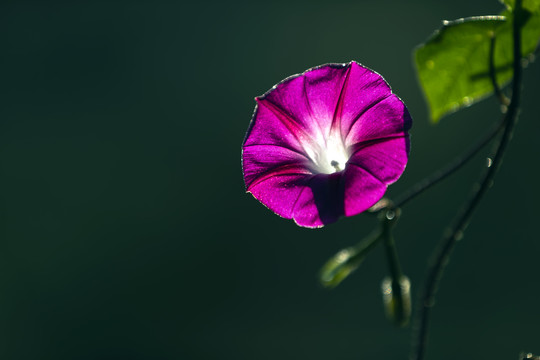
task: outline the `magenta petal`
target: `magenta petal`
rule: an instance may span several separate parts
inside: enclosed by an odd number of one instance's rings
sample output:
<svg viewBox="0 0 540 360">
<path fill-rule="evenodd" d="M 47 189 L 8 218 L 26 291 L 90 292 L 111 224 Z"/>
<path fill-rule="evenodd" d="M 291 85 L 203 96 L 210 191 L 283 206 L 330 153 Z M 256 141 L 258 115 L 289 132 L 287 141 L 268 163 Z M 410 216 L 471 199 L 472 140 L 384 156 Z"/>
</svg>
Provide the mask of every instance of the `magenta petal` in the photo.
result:
<svg viewBox="0 0 540 360">
<path fill-rule="evenodd" d="M 276 86 L 276 88 L 261 97 L 260 100 L 268 102 L 278 108 L 290 118 L 294 120 L 298 127 L 302 129 L 307 133 L 313 136 L 322 132 L 320 126 L 313 118 L 311 107 L 307 96 L 306 81 L 305 76 L 298 76 L 289 78 Z"/>
<path fill-rule="evenodd" d="M 247 189 L 249 190 L 253 183 L 260 181 L 264 178 L 269 176 L 282 175 L 285 169 L 289 170 L 284 172 L 289 174 L 292 172 L 306 175 L 312 175 L 306 168 L 305 163 L 309 161 L 303 154 L 281 146 L 275 145 L 244 145 L 243 158 L 244 176 Z"/>
<path fill-rule="evenodd" d="M 396 95 L 392 94 L 377 102 L 367 109 L 354 121 L 346 134 L 346 144 L 353 147 L 360 142 L 374 140 L 404 136 L 410 128 L 412 124 L 412 120 L 404 104 Z"/>
<path fill-rule="evenodd" d="M 323 130 L 323 134 L 328 135 L 330 129 L 332 125 L 337 120 L 340 100 L 344 87 L 347 83 L 347 79 L 350 68 L 350 64 L 340 65 L 329 65 L 317 68 L 307 72 L 304 75 L 306 83 L 306 92 L 311 109 L 312 117 L 312 121 L 316 121 Z"/>
<path fill-rule="evenodd" d="M 309 70 L 303 74 L 291 77 L 278 84 L 260 99 L 271 103 L 293 119 L 301 129 L 314 138 L 320 135 L 328 135 L 329 129 L 336 120 L 338 106 L 341 94 L 347 82 L 347 78 L 350 68 L 349 64 L 332 64 Z"/>
<path fill-rule="evenodd" d="M 335 174 L 328 176 L 309 176 L 297 174 L 284 174 L 267 177 L 262 181 L 254 183 L 249 190 L 256 198 L 277 214 L 285 218 L 294 219 L 298 225 L 311 228 L 318 227 L 337 221 L 344 213 L 344 206 L 343 197 L 344 191 L 341 174 Z"/>
<path fill-rule="evenodd" d="M 344 207 L 346 216 L 352 216 L 361 213 L 369 208 L 382 198 L 387 188 L 387 186 L 371 173 L 360 167 L 354 166 L 348 166 L 343 175 L 343 181 L 345 185 Z"/>
<path fill-rule="evenodd" d="M 247 191 L 278 215 L 295 221 L 299 225 L 307 227 L 319 227 L 336 221 L 342 216 L 352 216 L 369 208 L 383 196 L 388 185 L 397 180 L 402 173 L 408 160 L 409 144 L 408 130 L 411 126 L 412 120 L 405 106 L 379 74 L 352 61 L 347 64 L 330 64 L 311 69 L 302 74 L 287 78 L 257 100 L 257 106 L 243 145 L 243 170 Z"/>
<path fill-rule="evenodd" d="M 404 170 L 408 159 L 409 142 L 408 137 L 396 137 L 398 138 L 389 139 L 372 143 L 354 153 L 349 160 L 346 167 L 352 166 L 359 167 L 370 174 L 384 184 L 388 185 L 394 182 L 400 177 Z"/>
<path fill-rule="evenodd" d="M 347 135 L 351 130 L 352 125 L 360 119 L 368 110 L 388 97 L 392 95 L 390 87 L 384 79 L 377 73 L 367 68 L 361 66 L 353 61 L 350 66 L 350 71 L 344 91 L 341 110 L 341 129 L 343 134 Z"/>
<path fill-rule="evenodd" d="M 292 130 L 289 122 L 284 122 L 285 117 L 280 117 L 278 113 L 271 106 L 257 105 L 253 118 L 258 120 L 256 121 L 252 121 L 245 140 L 244 146 L 257 145 L 261 144 L 272 145 L 288 148 L 295 151 L 303 151 L 300 141 L 296 133 Z"/>
<path fill-rule="evenodd" d="M 309 176 L 298 174 L 284 174 L 280 175 L 276 175 L 265 178 L 261 181 L 254 183 L 248 190 L 256 198 L 267 207 L 278 215 L 288 219 L 292 218 L 295 205 L 297 200 L 304 189 Z"/>
</svg>

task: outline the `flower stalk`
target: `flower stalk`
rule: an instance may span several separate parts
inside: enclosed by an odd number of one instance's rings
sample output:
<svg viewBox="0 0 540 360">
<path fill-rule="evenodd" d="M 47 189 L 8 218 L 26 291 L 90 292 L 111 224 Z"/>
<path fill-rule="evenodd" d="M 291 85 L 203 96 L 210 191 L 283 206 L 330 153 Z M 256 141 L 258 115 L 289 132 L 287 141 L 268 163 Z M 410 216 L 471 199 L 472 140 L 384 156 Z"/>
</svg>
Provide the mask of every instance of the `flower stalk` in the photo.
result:
<svg viewBox="0 0 540 360">
<path fill-rule="evenodd" d="M 396 280 L 401 278 L 403 276 L 392 232 L 392 229 L 396 223 L 400 215 L 400 211 L 398 207 L 397 209 L 393 210 L 388 210 L 384 211 L 381 215 L 382 229 L 382 236 L 384 240 L 386 254 L 388 262 L 389 270 L 392 278 Z"/>
<path fill-rule="evenodd" d="M 381 231 L 387 259 L 390 276 L 385 278 L 382 283 L 383 301 L 387 317 L 398 326 L 405 326 L 409 321 L 411 309 L 410 292 L 410 283 L 408 278 L 402 272 L 395 243 L 391 229 L 395 226 L 400 214 L 400 209 L 391 209 L 385 211 L 380 215 L 382 231 Z"/>
<path fill-rule="evenodd" d="M 500 133 L 506 121 L 506 117 L 503 117 L 500 121 L 490 128 L 488 132 L 475 144 L 465 153 L 454 160 L 443 168 L 416 184 L 408 191 L 398 197 L 394 202 L 394 207 L 402 207 L 411 200 L 456 172 L 472 159 L 489 143 Z"/>
</svg>

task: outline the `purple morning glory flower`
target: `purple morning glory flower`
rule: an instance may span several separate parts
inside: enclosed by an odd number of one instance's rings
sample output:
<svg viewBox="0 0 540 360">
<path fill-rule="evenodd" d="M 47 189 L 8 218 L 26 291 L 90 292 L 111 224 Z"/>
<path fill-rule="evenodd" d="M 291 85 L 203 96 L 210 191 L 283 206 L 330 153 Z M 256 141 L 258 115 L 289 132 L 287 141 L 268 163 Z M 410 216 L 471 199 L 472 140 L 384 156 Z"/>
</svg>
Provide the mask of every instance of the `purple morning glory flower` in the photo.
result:
<svg viewBox="0 0 540 360">
<path fill-rule="evenodd" d="M 243 146 L 243 171 L 247 191 L 275 213 L 305 227 L 319 227 L 336 221 L 339 217 L 355 215 L 369 208 L 382 198 L 388 186 L 399 178 L 407 164 L 409 149 L 409 138 L 408 134 L 412 121 L 407 109 L 379 74 L 353 61 L 346 64 L 328 64 L 310 69 L 302 74 L 290 76 L 256 99 L 257 104 Z"/>
</svg>

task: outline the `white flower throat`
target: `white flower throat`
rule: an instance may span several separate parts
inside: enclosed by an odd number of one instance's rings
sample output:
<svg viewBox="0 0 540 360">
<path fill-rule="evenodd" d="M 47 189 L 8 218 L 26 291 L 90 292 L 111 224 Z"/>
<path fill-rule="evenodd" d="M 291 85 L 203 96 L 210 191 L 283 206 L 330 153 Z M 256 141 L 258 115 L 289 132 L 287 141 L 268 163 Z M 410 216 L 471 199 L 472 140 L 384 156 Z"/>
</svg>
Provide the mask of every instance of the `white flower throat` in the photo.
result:
<svg viewBox="0 0 540 360">
<path fill-rule="evenodd" d="M 313 164 L 312 170 L 316 173 L 330 174 L 344 170 L 347 162 L 350 156 L 341 138 L 341 135 L 336 131 L 332 131 L 326 139 L 319 135 L 315 143 L 304 144 L 304 148 L 306 151 Z"/>
</svg>

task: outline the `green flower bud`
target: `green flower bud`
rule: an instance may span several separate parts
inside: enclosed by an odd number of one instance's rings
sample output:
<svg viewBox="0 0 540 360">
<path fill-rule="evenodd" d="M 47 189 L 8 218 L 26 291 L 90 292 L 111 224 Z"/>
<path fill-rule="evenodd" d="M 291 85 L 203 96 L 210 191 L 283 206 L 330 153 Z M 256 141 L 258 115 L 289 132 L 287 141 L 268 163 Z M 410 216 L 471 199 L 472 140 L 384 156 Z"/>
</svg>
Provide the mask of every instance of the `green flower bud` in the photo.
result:
<svg viewBox="0 0 540 360">
<path fill-rule="evenodd" d="M 394 323 L 399 326 L 404 326 L 409 322 L 411 314 L 411 305 L 410 282 L 406 276 L 402 276 L 399 282 L 394 280 L 390 277 L 384 278 L 381 285 L 383 300 L 386 316 Z"/>
</svg>

